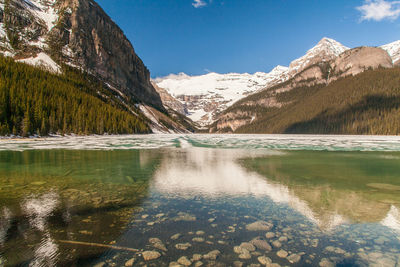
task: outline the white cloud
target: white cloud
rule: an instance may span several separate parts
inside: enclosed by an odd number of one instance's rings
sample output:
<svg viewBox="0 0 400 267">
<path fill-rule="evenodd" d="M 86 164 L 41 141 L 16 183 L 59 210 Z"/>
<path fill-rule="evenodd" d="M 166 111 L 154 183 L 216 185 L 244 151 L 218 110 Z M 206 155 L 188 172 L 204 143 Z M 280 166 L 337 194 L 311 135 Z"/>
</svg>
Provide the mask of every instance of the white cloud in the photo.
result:
<svg viewBox="0 0 400 267">
<path fill-rule="evenodd" d="M 198 8 L 206 6 L 208 4 L 203 0 L 193 0 L 195 1 L 191 4 L 196 8 Z"/>
<path fill-rule="evenodd" d="M 397 19 L 400 15 L 400 1 L 373 0 L 366 0 L 362 6 L 356 8 L 362 13 L 361 20 L 370 20 L 381 21 L 385 19 L 393 20 Z"/>
</svg>

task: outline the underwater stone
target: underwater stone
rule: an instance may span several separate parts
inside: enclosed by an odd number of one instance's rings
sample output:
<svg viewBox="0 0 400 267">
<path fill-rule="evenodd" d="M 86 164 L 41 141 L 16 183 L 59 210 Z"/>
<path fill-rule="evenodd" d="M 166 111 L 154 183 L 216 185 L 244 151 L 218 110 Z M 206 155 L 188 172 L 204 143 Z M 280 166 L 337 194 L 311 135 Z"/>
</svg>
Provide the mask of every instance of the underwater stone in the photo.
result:
<svg viewBox="0 0 400 267">
<path fill-rule="evenodd" d="M 327 259 L 325 258 L 324 258 L 319 262 L 319 266 L 322 267 L 333 267 L 336 265 Z"/>
<path fill-rule="evenodd" d="M 179 258 L 177 262 L 180 264 L 184 265 L 185 266 L 189 266 L 193 263 L 185 256 L 183 256 Z"/>
<path fill-rule="evenodd" d="M 282 249 L 277 252 L 277 256 L 281 258 L 286 258 L 288 256 L 288 252 Z"/>
<path fill-rule="evenodd" d="M 269 231 L 273 226 L 273 224 L 263 221 L 258 221 L 251 223 L 245 226 L 248 231 Z"/>
<path fill-rule="evenodd" d="M 175 245 L 176 248 L 180 250 L 187 250 L 190 246 L 191 248 L 191 244 L 189 243 L 179 243 Z"/>
<path fill-rule="evenodd" d="M 301 256 L 297 254 L 293 254 L 289 256 L 288 255 L 287 260 L 291 263 L 296 263 L 300 261 L 301 260 Z"/>
<path fill-rule="evenodd" d="M 267 232 L 265 235 L 267 239 L 270 239 L 275 237 L 275 233 L 271 232 Z"/>
<path fill-rule="evenodd" d="M 216 260 L 217 258 L 221 253 L 219 250 L 214 250 L 204 255 L 203 256 L 204 259 L 209 260 Z"/>
<path fill-rule="evenodd" d="M 277 240 L 276 240 L 272 242 L 272 244 L 275 248 L 279 248 L 283 245 Z"/>
<path fill-rule="evenodd" d="M 240 247 L 247 250 L 249 252 L 255 251 L 255 246 L 253 244 L 246 242 L 242 242 L 244 243 L 241 243 Z"/>
<path fill-rule="evenodd" d="M 169 265 L 169 267 L 181 267 L 184 265 L 182 265 L 177 262 L 170 262 Z"/>
<path fill-rule="evenodd" d="M 150 238 L 149 241 L 150 244 L 155 248 L 159 249 L 163 251 L 168 251 L 167 249 L 163 243 L 159 238 Z"/>
<path fill-rule="evenodd" d="M 153 260 L 158 258 L 162 255 L 159 252 L 155 251 L 146 251 L 142 253 L 143 259 L 146 261 Z"/>
<path fill-rule="evenodd" d="M 172 240 L 176 240 L 182 235 L 178 233 L 170 237 Z"/>
<path fill-rule="evenodd" d="M 272 249 L 272 248 L 268 242 L 261 239 L 256 238 L 250 241 L 250 243 L 254 245 L 257 249 L 267 251 L 271 251 Z"/>
<path fill-rule="evenodd" d="M 267 265 L 273 262 L 272 261 L 269 257 L 263 256 L 261 256 L 257 258 L 259 262 L 263 265 Z"/>
<path fill-rule="evenodd" d="M 194 261 L 198 261 L 202 259 L 202 255 L 200 254 L 193 254 L 192 259 Z"/>
<path fill-rule="evenodd" d="M 124 267 L 132 267 L 135 261 L 135 259 L 133 258 L 129 259 L 131 260 L 126 261 L 124 265 L 126 266 Z"/>
</svg>

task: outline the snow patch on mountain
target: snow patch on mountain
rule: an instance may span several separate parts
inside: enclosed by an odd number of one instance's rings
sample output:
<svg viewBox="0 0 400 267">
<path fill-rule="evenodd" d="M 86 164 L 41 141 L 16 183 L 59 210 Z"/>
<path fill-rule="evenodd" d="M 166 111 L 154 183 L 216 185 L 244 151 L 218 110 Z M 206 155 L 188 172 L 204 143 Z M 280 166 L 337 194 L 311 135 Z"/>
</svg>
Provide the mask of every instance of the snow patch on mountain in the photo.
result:
<svg viewBox="0 0 400 267">
<path fill-rule="evenodd" d="M 56 0 L 46 0 L 45 3 L 47 4 L 43 4 L 44 0 L 25 0 L 25 2 L 32 13 L 45 22 L 48 31 L 50 31 L 55 25 L 58 19 L 58 15 L 56 11 L 53 7 L 56 2 Z"/>
<path fill-rule="evenodd" d="M 397 41 L 384 45 L 379 48 L 381 48 L 387 51 L 390 56 L 392 57 L 393 63 L 398 63 L 400 59 L 400 40 L 398 41 Z"/>
<path fill-rule="evenodd" d="M 61 70 L 60 66 L 53 60 L 52 61 L 51 57 L 46 54 L 42 52 L 35 57 L 28 58 L 19 60 L 16 61 L 20 62 L 35 66 L 44 68 L 45 69 L 54 73 L 59 73 Z"/>
</svg>

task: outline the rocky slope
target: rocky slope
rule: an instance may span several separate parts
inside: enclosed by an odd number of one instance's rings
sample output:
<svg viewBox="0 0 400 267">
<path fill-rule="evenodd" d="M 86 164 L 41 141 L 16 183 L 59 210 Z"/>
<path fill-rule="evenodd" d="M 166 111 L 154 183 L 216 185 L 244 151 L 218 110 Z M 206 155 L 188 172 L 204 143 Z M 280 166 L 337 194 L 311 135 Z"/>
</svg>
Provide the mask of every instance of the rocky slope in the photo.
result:
<svg viewBox="0 0 400 267">
<path fill-rule="evenodd" d="M 375 70 L 379 68 L 393 68 L 392 59 L 387 52 L 381 48 L 365 47 L 360 47 L 351 49 L 345 51 L 335 58 L 333 58 L 329 61 L 313 62 L 313 65 L 308 66 L 285 82 L 272 87 L 268 87 L 258 93 L 254 94 L 242 99 L 220 114 L 218 119 L 211 127 L 210 132 L 234 132 L 241 128 L 251 129 L 246 127 L 253 124 L 268 123 L 265 119 L 265 115 L 272 111 L 281 110 L 304 98 L 317 92 L 340 78 L 357 75 L 367 70 Z M 344 98 L 342 102 L 347 101 Z"/>
<path fill-rule="evenodd" d="M 392 59 L 386 51 L 380 48 L 368 47 L 359 47 L 346 51 L 338 56 L 335 60 L 330 63 L 329 68 L 330 71 L 329 76 L 328 83 L 339 78 L 351 75 L 353 76 L 358 74 L 368 69 L 376 69 L 380 67 L 385 68 L 389 68 L 393 67 Z"/>
<path fill-rule="evenodd" d="M 134 48 L 122 31 L 101 8 L 95 1 L 89 0 L 0 0 L 0 52 L 19 61 L 34 65 L 38 65 L 53 72 L 61 72 L 63 63 L 93 75 L 108 86 L 110 90 L 114 91 L 126 105 L 135 103 L 149 109 L 155 109 L 165 114 L 169 117 L 162 103 L 160 96 L 151 84 L 149 71 L 135 52 Z M 159 128 L 157 124 L 152 128 Z"/>
</svg>

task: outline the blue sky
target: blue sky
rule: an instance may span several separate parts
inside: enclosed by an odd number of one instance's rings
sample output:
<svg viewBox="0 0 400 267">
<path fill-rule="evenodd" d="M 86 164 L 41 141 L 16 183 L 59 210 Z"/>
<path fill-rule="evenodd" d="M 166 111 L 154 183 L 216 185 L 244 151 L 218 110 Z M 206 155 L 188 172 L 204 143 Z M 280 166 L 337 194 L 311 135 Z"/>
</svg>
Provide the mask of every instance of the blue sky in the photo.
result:
<svg viewBox="0 0 400 267">
<path fill-rule="evenodd" d="M 146 65 L 150 69 L 152 78 L 175 73 L 184 72 L 191 75 L 200 75 L 211 71 L 220 73 L 237 72 L 241 73 L 245 72 L 252 73 L 259 71 L 267 72 L 277 65 L 287 65 L 294 59 L 301 56 L 323 37 L 330 37 L 349 47 L 354 47 L 362 45 L 377 46 L 400 39 L 400 1 L 380 0 L 336 0 L 332 1 L 316 0 L 97 0 L 110 17 L 121 27 Z"/>
</svg>

